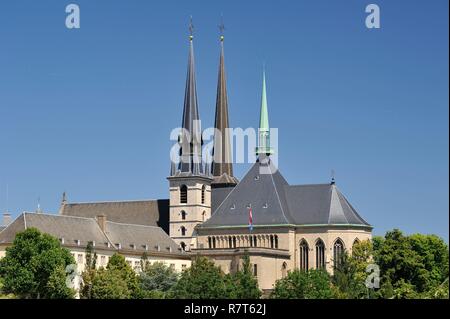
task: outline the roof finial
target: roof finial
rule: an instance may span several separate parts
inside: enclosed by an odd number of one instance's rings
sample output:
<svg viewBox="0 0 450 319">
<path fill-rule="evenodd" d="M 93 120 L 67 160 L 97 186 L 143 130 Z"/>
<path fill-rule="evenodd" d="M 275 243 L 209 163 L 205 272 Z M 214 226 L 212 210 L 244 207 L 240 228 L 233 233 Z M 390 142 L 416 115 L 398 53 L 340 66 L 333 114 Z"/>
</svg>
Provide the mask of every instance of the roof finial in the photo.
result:
<svg viewBox="0 0 450 319">
<path fill-rule="evenodd" d="M 335 183 L 335 171 L 333 168 L 331 171 L 331 183 L 329 184 L 334 185 Z"/>
<path fill-rule="evenodd" d="M 220 41 L 223 42 L 224 40 L 224 34 L 225 26 L 223 20 L 223 13 L 221 16 L 221 24 L 217 27 L 219 27 L 220 35 Z"/>
<path fill-rule="evenodd" d="M 64 191 L 62 195 L 62 205 L 68 204 L 67 203 L 67 195 L 65 191 Z"/>
<path fill-rule="evenodd" d="M 37 208 L 36 213 L 38 213 L 38 214 L 42 212 L 41 210 L 40 201 L 40 195 L 38 198 L 37 204 Z"/>
<path fill-rule="evenodd" d="M 193 35 L 194 27 L 193 22 L 192 15 L 190 16 L 189 31 L 190 35 L 189 38 L 191 42 L 193 39 Z"/>
</svg>

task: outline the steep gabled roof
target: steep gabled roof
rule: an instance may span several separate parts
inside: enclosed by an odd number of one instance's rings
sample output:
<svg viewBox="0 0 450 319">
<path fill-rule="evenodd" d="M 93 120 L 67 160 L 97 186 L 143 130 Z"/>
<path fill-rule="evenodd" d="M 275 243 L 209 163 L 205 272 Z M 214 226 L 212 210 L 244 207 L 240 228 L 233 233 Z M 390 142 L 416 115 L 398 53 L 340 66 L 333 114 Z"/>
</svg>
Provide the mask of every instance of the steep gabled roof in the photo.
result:
<svg viewBox="0 0 450 319">
<path fill-rule="evenodd" d="M 288 184 L 280 173 L 276 169 L 271 161 L 266 161 L 270 158 L 263 156 L 258 162 L 254 164 L 242 180 L 231 191 L 220 205 L 214 211 L 212 217 L 199 227 L 209 227 L 241 225 L 248 225 L 249 217 L 249 207 L 252 207 L 253 221 L 253 225 L 290 224 L 290 219 L 289 212 L 286 211 L 287 207 L 284 201 L 284 194 L 280 194 Z"/>
<path fill-rule="evenodd" d="M 351 206 L 347 200 L 334 184 L 317 184 L 315 185 L 303 185 L 289 186 L 285 187 L 285 192 L 288 206 L 293 218 L 293 223 L 299 225 L 317 224 L 322 225 L 328 224 L 337 225 L 345 224 L 354 225 L 363 225 L 370 226 L 365 220 L 361 218 L 354 208 Z"/>
<path fill-rule="evenodd" d="M 274 166 L 271 162 L 267 163 L 268 157 L 260 156 L 260 160 L 254 164 L 239 184 L 230 190 L 226 189 L 220 193 L 213 193 L 212 217 L 200 226 L 200 228 L 236 226 L 247 226 L 249 222 L 249 205 L 252 206 L 253 226 L 286 225 L 333 225 L 371 227 L 356 211 L 334 184 L 300 185 L 290 186 L 279 171 Z M 223 201 L 219 205 L 218 202 L 224 197 Z"/>
<path fill-rule="evenodd" d="M 67 216 L 74 216 L 90 218 L 94 218 L 100 215 L 104 215 L 107 216 L 107 220 L 119 223 L 152 226 L 159 226 L 167 233 L 169 233 L 169 199 L 159 199 L 157 200 L 146 200 L 126 201 L 104 202 L 80 203 L 66 203 L 61 206 L 60 214 Z"/>
<path fill-rule="evenodd" d="M 59 239 L 64 239 L 63 246 L 75 246 L 86 247 L 89 242 L 95 242 L 95 247 L 104 249 L 125 251 L 135 251 L 140 254 L 146 251 L 150 253 L 169 253 L 178 254 L 182 253 L 180 248 L 160 227 L 117 223 L 106 220 L 104 233 L 95 218 L 89 218 L 48 214 L 24 213 L 19 216 L 0 233 L 0 244 L 10 244 L 14 241 L 16 234 L 30 228 L 35 228 L 42 232 L 50 235 Z"/>
<path fill-rule="evenodd" d="M 79 240 L 81 245 L 85 247 L 88 241 L 94 241 L 99 247 L 100 245 L 104 248 L 108 248 L 108 242 L 112 244 L 101 230 L 95 219 L 77 217 L 46 214 L 28 213 L 26 212 L 21 215 L 3 231 L 0 234 L 0 243 L 13 243 L 16 234 L 29 228 L 36 228 L 42 232 L 47 233 L 55 237 L 60 239 L 64 238 L 65 244 L 75 246 Z"/>
</svg>

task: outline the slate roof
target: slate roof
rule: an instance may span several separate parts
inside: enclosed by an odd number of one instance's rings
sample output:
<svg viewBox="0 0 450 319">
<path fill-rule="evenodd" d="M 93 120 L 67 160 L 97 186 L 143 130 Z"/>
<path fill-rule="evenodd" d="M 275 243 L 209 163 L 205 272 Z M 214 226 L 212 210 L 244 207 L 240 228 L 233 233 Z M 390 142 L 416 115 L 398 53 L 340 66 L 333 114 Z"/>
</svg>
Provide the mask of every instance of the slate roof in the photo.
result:
<svg viewBox="0 0 450 319">
<path fill-rule="evenodd" d="M 224 198 L 223 203 L 217 204 L 220 199 L 215 200 L 213 190 L 213 212 L 211 218 L 198 227 L 202 228 L 234 226 L 247 226 L 249 221 L 249 207 L 252 208 L 253 226 L 272 225 L 342 225 L 371 227 L 356 211 L 334 184 L 300 185 L 293 186 L 289 185 L 280 172 L 273 164 L 269 157 L 261 156 L 259 160 L 254 164 L 239 184 L 226 194 L 226 190 L 217 195 Z"/>
<path fill-rule="evenodd" d="M 86 245 L 88 241 L 95 241 L 97 245 L 101 245 L 107 248 L 107 244 L 109 241 L 98 225 L 95 219 L 47 214 L 30 213 L 25 212 L 15 219 L 5 230 L 0 233 L 0 243 L 13 243 L 16 233 L 23 231 L 29 228 L 36 228 L 43 232 L 47 233 L 59 239 L 63 238 L 66 245 L 76 246 L 79 239 L 81 245 L 87 246 Z"/>
<path fill-rule="evenodd" d="M 67 216 L 75 216 L 89 218 L 94 218 L 100 215 L 106 215 L 108 221 L 127 224 L 131 224 L 161 227 L 168 235 L 169 231 L 169 199 L 159 199 L 157 200 L 146 200 L 128 201 L 106 202 L 80 203 L 66 203 L 61 206 L 60 214 Z"/>
<path fill-rule="evenodd" d="M 153 251 L 160 249 L 161 252 L 178 252 L 180 247 L 159 227 L 155 226 L 131 225 L 106 221 L 106 234 L 111 241 L 116 245 L 120 243 L 122 249 L 146 251 L 145 245 L 148 245 L 147 249 Z"/>
<path fill-rule="evenodd" d="M 106 227 L 105 232 L 102 231 L 96 219 L 61 215 L 29 213 L 25 212 L 16 219 L 0 233 L 0 244 L 9 244 L 13 242 L 16 234 L 29 228 L 36 228 L 42 232 L 47 233 L 59 239 L 64 238 L 64 246 L 77 246 L 86 247 L 88 242 L 95 242 L 95 247 L 105 249 L 135 251 L 141 254 L 145 251 L 151 252 L 172 253 L 181 253 L 180 247 L 160 228 L 156 226 L 133 225 L 106 221 Z"/>
</svg>

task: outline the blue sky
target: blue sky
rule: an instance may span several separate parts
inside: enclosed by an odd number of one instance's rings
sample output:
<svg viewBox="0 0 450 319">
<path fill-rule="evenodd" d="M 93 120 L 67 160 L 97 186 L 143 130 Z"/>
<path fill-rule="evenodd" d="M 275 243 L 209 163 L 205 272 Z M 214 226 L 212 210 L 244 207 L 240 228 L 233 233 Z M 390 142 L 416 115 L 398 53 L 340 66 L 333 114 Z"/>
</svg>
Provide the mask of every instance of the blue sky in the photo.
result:
<svg viewBox="0 0 450 319">
<path fill-rule="evenodd" d="M 63 191 L 67 191 L 69 201 L 125 200 L 168 197 L 170 131 L 181 124 L 188 47 L 187 26 L 191 14 L 194 20 L 197 81 L 200 115 L 204 126 L 213 125 L 219 49 L 217 26 L 223 13 L 226 28 L 225 49 L 231 126 L 244 128 L 258 126 L 262 63 L 266 65 L 270 126 L 279 128 L 279 168 L 291 184 L 320 183 L 329 182 L 331 168 L 336 171 L 337 185 L 364 218 L 373 225 L 375 235 L 396 227 L 408 232 L 435 233 L 448 240 L 449 205 L 448 76 L 448 1 L 315 0 L 301 1 L 111 1 L 63 0 L 33 1 L 2 1 L 0 8 L 0 210 L 8 209 L 15 215 L 22 211 L 36 209 L 38 198 L 44 211 L 57 212 Z M 379 4 L 381 11 L 381 29 L 371 31 L 365 27 L 365 7 L 370 3 Z M 81 8 L 81 29 L 65 29 L 65 6 L 72 2 Z M 235 174 L 241 178 L 250 164 L 235 166 Z M 6 198 L 6 184 L 10 186 L 8 204 Z"/>
</svg>

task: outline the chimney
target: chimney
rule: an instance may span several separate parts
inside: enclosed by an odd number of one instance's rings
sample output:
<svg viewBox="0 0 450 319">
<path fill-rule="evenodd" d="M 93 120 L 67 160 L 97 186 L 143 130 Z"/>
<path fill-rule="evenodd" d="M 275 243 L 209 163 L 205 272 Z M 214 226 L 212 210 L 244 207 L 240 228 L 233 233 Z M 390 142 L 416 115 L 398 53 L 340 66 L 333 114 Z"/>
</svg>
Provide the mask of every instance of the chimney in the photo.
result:
<svg viewBox="0 0 450 319">
<path fill-rule="evenodd" d="M 99 226 L 103 232 L 106 232 L 106 224 L 107 218 L 106 220 L 106 215 L 102 214 L 103 215 L 98 215 L 97 218 L 97 222 Z"/>
<path fill-rule="evenodd" d="M 8 213 L 4 213 L 3 215 L 3 219 L 2 226 L 8 226 L 11 222 L 12 221 L 11 214 Z"/>
</svg>

